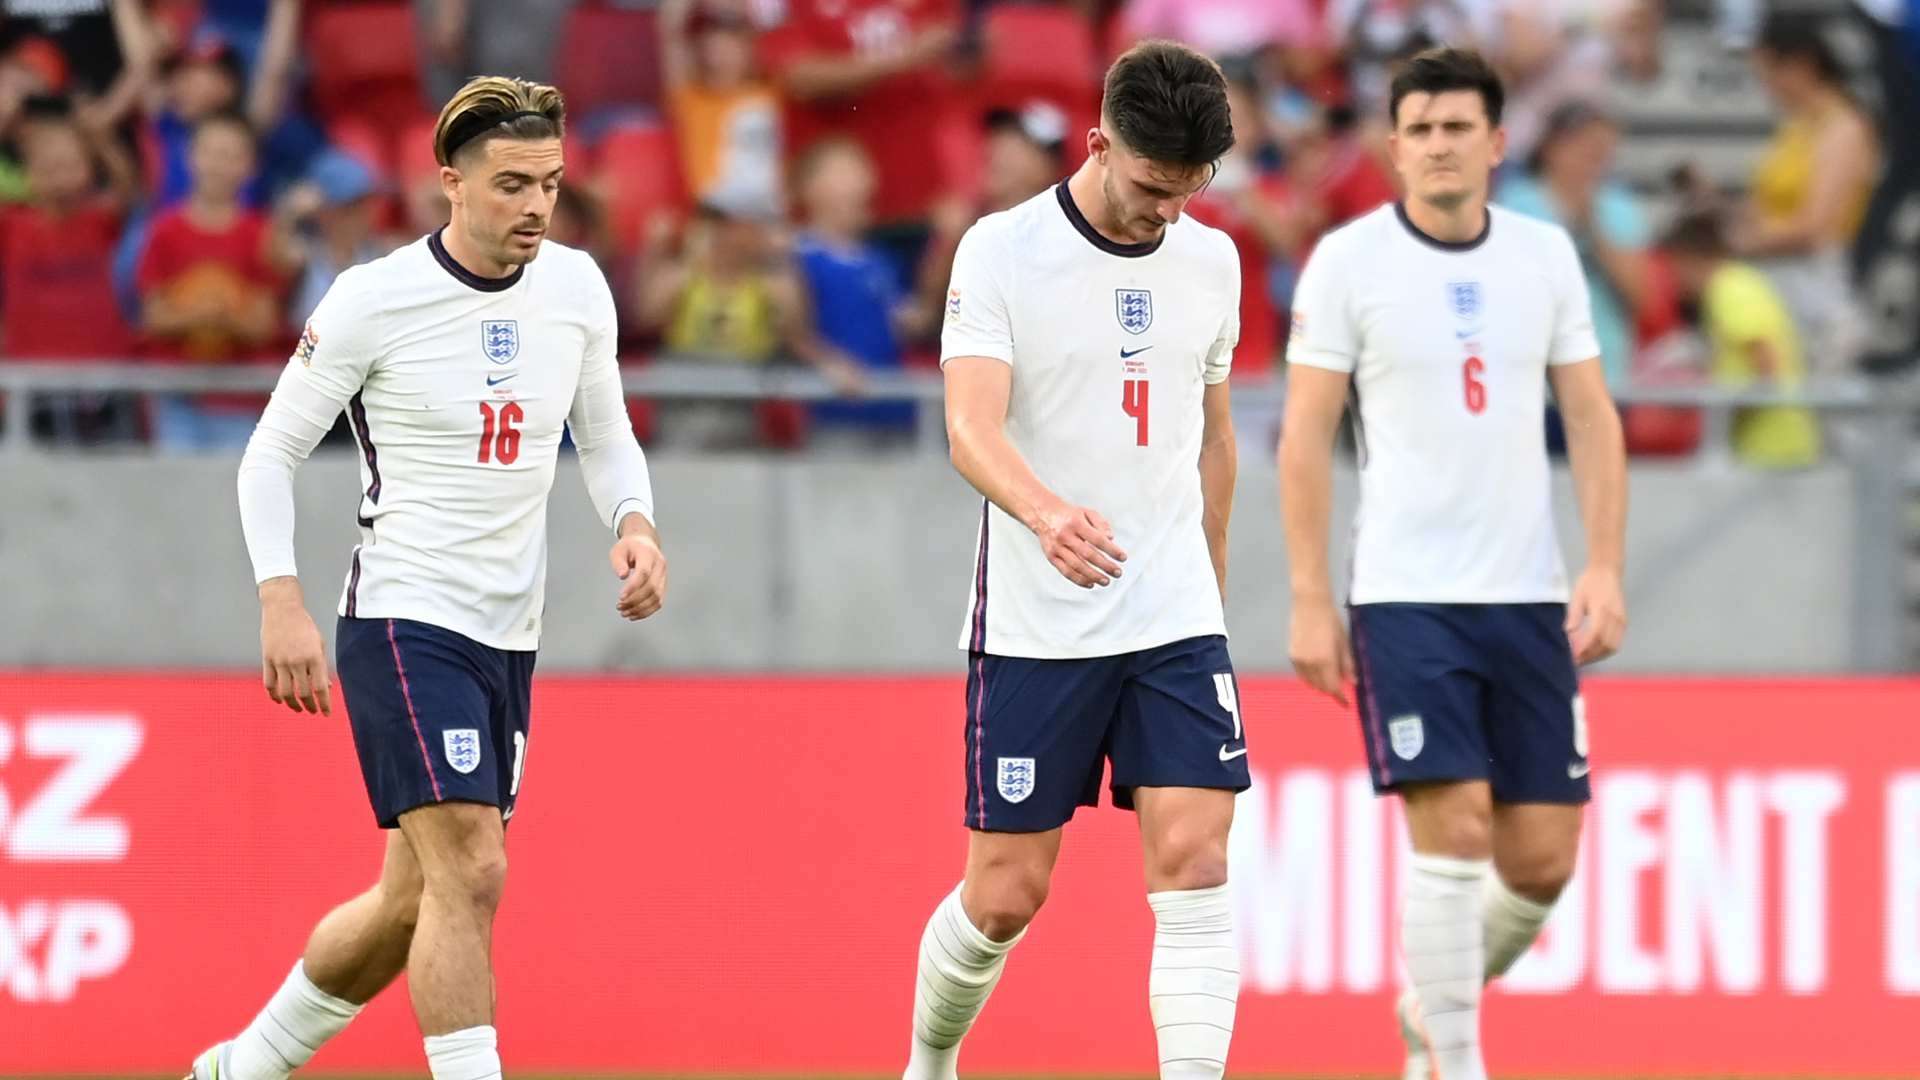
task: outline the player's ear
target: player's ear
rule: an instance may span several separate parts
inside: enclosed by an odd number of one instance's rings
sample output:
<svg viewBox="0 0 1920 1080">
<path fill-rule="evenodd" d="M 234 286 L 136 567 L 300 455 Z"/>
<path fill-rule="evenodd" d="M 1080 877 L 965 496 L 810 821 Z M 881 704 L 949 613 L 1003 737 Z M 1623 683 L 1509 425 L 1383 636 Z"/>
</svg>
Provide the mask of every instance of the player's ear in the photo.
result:
<svg viewBox="0 0 1920 1080">
<path fill-rule="evenodd" d="M 1491 133 L 1492 165 L 1498 167 L 1505 159 L 1507 148 L 1507 134 L 1503 125 L 1493 125 Z"/>
<path fill-rule="evenodd" d="M 440 167 L 439 176 L 443 193 L 451 204 L 459 205 L 463 202 L 460 193 L 463 178 L 459 170 L 450 165 Z"/>
<path fill-rule="evenodd" d="M 1111 148 L 1111 143 L 1099 127 L 1095 126 L 1088 130 L 1086 142 L 1089 156 L 1099 159 L 1102 165 L 1106 164 L 1104 156 Z"/>
</svg>

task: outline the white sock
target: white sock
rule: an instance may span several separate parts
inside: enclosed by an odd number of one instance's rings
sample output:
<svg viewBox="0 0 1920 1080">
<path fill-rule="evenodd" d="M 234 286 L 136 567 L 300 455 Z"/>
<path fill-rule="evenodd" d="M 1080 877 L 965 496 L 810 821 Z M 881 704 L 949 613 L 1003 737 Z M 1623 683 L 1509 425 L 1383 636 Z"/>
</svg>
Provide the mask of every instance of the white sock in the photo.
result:
<svg viewBox="0 0 1920 1080">
<path fill-rule="evenodd" d="M 1003 970 L 1007 953 L 1024 935 L 1024 931 L 1007 942 L 994 942 L 971 923 L 962 905 L 958 887 L 936 907 L 921 940 L 914 1006 L 912 1046 L 904 1080 L 955 1080 L 960 1043 L 980 1013 Z"/>
<path fill-rule="evenodd" d="M 334 997 L 317 988 L 304 973 L 304 962 L 300 960 L 254 1021 L 232 1042 L 229 1064 L 233 1080 L 285 1080 L 292 1071 L 306 1064 L 324 1043 L 340 1033 L 363 1007 Z"/>
<path fill-rule="evenodd" d="M 1228 885 L 1204 889 L 1150 893 L 1147 898 L 1155 914 L 1156 928 L 1149 981 L 1150 1011 L 1156 1028 L 1162 1080 L 1219 1080 L 1223 1075 L 1234 1022 L 1240 974 Z"/>
<path fill-rule="evenodd" d="M 497 1048 L 497 1033 L 492 1025 L 469 1028 L 442 1035 L 424 1037 L 432 1080 L 501 1080 L 502 1068 Z"/>
<path fill-rule="evenodd" d="M 1553 909 L 1552 903 L 1543 904 L 1518 895 L 1504 883 L 1497 872 L 1487 873 L 1483 897 L 1483 927 L 1485 950 L 1484 976 L 1488 982 L 1505 974 L 1536 940 Z"/>
<path fill-rule="evenodd" d="M 1438 1080 L 1487 1080 L 1479 1045 L 1479 1009 L 1485 966 L 1481 912 L 1482 879 L 1490 864 L 1415 853 L 1412 859 L 1402 926 L 1406 965 L 1418 1000 L 1424 1032 Z"/>
</svg>

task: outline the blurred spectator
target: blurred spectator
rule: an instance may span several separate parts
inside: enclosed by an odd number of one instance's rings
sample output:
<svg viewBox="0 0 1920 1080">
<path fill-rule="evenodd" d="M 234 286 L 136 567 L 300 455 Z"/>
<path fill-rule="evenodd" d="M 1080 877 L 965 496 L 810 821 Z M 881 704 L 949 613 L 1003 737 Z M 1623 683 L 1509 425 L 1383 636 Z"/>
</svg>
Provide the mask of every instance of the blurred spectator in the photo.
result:
<svg viewBox="0 0 1920 1080">
<path fill-rule="evenodd" d="M 796 184 L 805 219 L 795 250 L 819 338 L 873 372 L 902 368 L 901 336 L 918 336 L 933 323 L 924 310 L 906 302 L 893 264 L 879 248 L 864 239 L 871 220 L 877 172 L 861 145 L 848 139 L 829 139 L 813 145 L 796 164 Z M 916 414 L 913 402 L 847 402 L 816 405 L 811 413 L 816 429 L 843 432 L 857 441 L 884 443 L 912 435 Z"/>
<path fill-rule="evenodd" d="M 1224 230 L 1233 240 L 1241 261 L 1240 338 L 1235 353 L 1235 371 L 1241 375 L 1268 372 L 1279 351 L 1279 320 L 1274 301 L 1270 269 L 1277 258 L 1291 251 L 1300 238 L 1286 211 L 1284 182 L 1261 167 L 1271 142 L 1256 86 L 1229 65 L 1228 96 L 1236 145 L 1218 164 L 1211 181 L 1194 199 L 1190 208 L 1197 218 Z"/>
<path fill-rule="evenodd" d="M 1010 209 L 1047 190 L 1069 172 L 1067 145 L 1069 133 L 1067 116 L 1050 103 L 1036 100 L 1019 109 L 993 109 L 986 112 L 980 192 L 975 200 L 955 195 L 944 198 L 932 213 L 933 234 L 920 267 L 916 301 L 931 310 L 940 309 L 950 282 L 953 259 L 963 233 L 982 215 Z"/>
<path fill-rule="evenodd" d="M 1395 180 L 1382 160 L 1361 140 L 1352 111 L 1343 105 L 1316 111 L 1287 146 L 1287 192 L 1294 210 L 1286 239 L 1274 241 L 1295 267 L 1302 266 L 1321 235 L 1398 197 Z"/>
<path fill-rule="evenodd" d="M 1886 159 L 1882 177 L 1857 238 L 1853 254 L 1855 275 L 1862 287 L 1862 303 L 1874 318 L 1870 333 L 1870 351 L 1861 359 L 1863 369 L 1873 372 L 1909 370 L 1920 361 L 1920 298 L 1911 284 L 1920 278 L 1920 237 L 1913 230 L 1895 228 L 1903 207 L 1920 192 L 1920 9 L 1910 9 L 1906 0 L 1857 0 L 1862 20 L 1874 46 Z"/>
<path fill-rule="evenodd" d="M 33 116 L 52 113 L 62 116 L 72 113 L 71 104 L 66 98 L 56 95 L 53 88 L 61 82 L 64 63 L 53 46 L 41 39 L 29 39 L 0 55 L 0 203 L 20 202 L 28 198 L 28 184 L 18 146 L 24 126 Z"/>
<path fill-rule="evenodd" d="M 954 106 L 954 87 L 945 67 L 958 40 L 958 0 L 792 0 L 787 22 L 764 39 L 765 56 L 788 104 L 782 129 L 789 156 L 795 158 L 824 136 L 839 135 L 857 140 L 877 168 L 878 187 L 872 211 L 881 228 L 874 238 L 891 253 L 900 280 L 919 263 L 927 238 L 930 209 L 946 187 L 939 156 L 930 146 L 929 128 L 947 122 Z"/>
<path fill-rule="evenodd" d="M 1697 305 L 1700 324 L 1711 352 L 1710 370 L 1715 383 L 1735 388 L 1769 384 L 1789 390 L 1803 383 L 1805 369 L 1800 344 L 1787 310 L 1766 276 L 1751 266 L 1732 260 L 1718 219 L 1708 213 L 1684 216 L 1662 240 L 1684 301 Z M 1820 453 L 1820 431 L 1812 410 L 1794 406 L 1765 406 L 1737 410 L 1731 435 L 1737 458 L 1756 467 L 1789 468 L 1814 464 Z"/>
<path fill-rule="evenodd" d="M 323 135 L 305 118 L 290 111 L 293 67 L 298 46 L 298 4 L 293 0 L 275 0 L 257 68 L 250 81 L 240 55 L 227 41 L 207 32 L 199 33 L 172 62 L 152 104 L 153 182 L 156 205 L 166 208 L 186 197 L 192 183 L 190 162 L 195 129 L 204 117 L 238 111 L 259 135 L 260 169 L 241 195 L 249 207 L 264 207 L 271 193 L 297 181 L 326 143 Z"/>
<path fill-rule="evenodd" d="M 89 127 L 116 128 L 134 111 L 152 75 L 154 63 L 150 31 L 143 4 L 113 0 L 66 0 L 56 3 L 9 0 L 0 7 L 0 52 L 10 52 L 23 42 L 36 39 L 54 47 L 51 58 L 59 61 L 47 70 L 49 90 L 69 95 L 79 106 Z"/>
<path fill-rule="evenodd" d="M 809 320 L 797 272 L 780 257 L 766 208 L 748 202 L 732 206 L 709 201 L 700 205 L 678 252 L 672 251 L 672 224 L 664 218 L 652 232 L 638 304 L 642 326 L 658 333 L 667 352 L 676 359 L 763 366 L 786 354 L 818 369 L 845 392 L 855 393 L 863 382 L 858 361 L 820 339 Z M 768 406 L 750 402 L 684 402 L 660 411 L 656 425 L 662 439 L 676 446 L 709 449 L 739 448 L 755 444 L 767 425 Z"/>
<path fill-rule="evenodd" d="M 426 106 L 435 112 L 474 74 L 510 75 L 544 83 L 552 82 L 553 60 L 565 21 L 578 0 L 413 0 L 424 54 L 422 88 L 427 96 Z"/>
<path fill-rule="evenodd" d="M 1511 176 L 1500 185 L 1497 201 L 1508 209 L 1559 224 L 1572 235 L 1588 283 L 1595 329 L 1609 385 L 1617 389 L 1629 383 L 1633 369 L 1635 314 L 1647 304 L 1650 287 L 1648 263 L 1649 226 L 1631 189 L 1611 176 L 1620 132 L 1614 120 L 1596 107 L 1578 102 L 1564 105 L 1552 114 L 1524 175 Z"/>
<path fill-rule="evenodd" d="M 1441 43 L 1464 47 L 1482 48 L 1497 37 L 1497 10 L 1488 0 L 1327 0 L 1325 12 L 1328 39 L 1347 54 L 1352 102 L 1358 116 L 1367 129 L 1383 132 L 1391 126 L 1386 113 L 1393 64 L 1425 47 Z"/>
<path fill-rule="evenodd" d="M 133 352 L 133 337 L 116 304 L 111 279 L 111 263 L 125 212 L 137 184 L 130 158 L 110 130 L 75 119 L 49 118 L 29 122 L 21 137 L 29 189 L 29 202 L 0 211 L 0 330 L 8 358 L 31 360 L 70 359 L 125 361 Z M 34 427 L 39 434 L 63 442 L 127 441 L 139 437 L 138 397 L 132 395 L 75 393 L 39 396 L 32 405 Z"/>
<path fill-rule="evenodd" d="M 1270 45 L 1315 43 L 1320 37 L 1317 6 L 1307 0 L 1131 0 L 1122 15 L 1124 29 L 1131 38 L 1161 37 L 1175 39 L 1215 57 L 1231 57 L 1251 53 Z"/>
<path fill-rule="evenodd" d="M 407 243 L 425 236 L 449 222 L 451 209 L 437 167 L 431 170 L 423 170 L 411 175 L 406 181 L 402 194 L 404 219 L 400 227 L 400 234 L 395 240 L 396 245 Z M 562 191 L 568 186 L 562 183 Z"/>
<path fill-rule="evenodd" d="M 1543 133 L 1549 115 L 1570 102 L 1603 100 L 1613 71 L 1613 56 L 1608 41 L 1579 16 L 1578 4 L 1532 0 L 1501 0 L 1497 39 L 1487 44 L 1506 82 L 1506 99 L 1502 117 L 1509 163 L 1530 159 Z"/>
<path fill-rule="evenodd" d="M 597 200 L 583 185 L 563 183 L 558 192 L 554 209 L 548 222 L 547 239 L 587 252 L 612 280 L 618 277 L 614 244 L 603 209 Z"/>
<path fill-rule="evenodd" d="M 1857 352 L 1862 319 L 1853 301 L 1847 267 L 1847 254 L 1865 216 L 1879 172 L 1879 148 L 1871 120 L 1846 89 L 1842 68 L 1815 19 L 1776 15 L 1762 27 L 1753 57 L 1760 80 L 1784 115 L 1753 174 L 1747 204 L 1731 237 L 1733 249 L 1745 258 L 1760 260 L 1793 313 L 1817 366 L 1848 366 Z"/>
<path fill-rule="evenodd" d="M 255 169 L 254 137 L 244 118 L 223 113 L 201 120 L 192 142 L 192 187 L 184 203 L 157 216 L 152 225 L 137 277 L 150 351 L 162 358 L 218 363 L 267 358 L 283 327 L 277 296 L 279 280 L 266 259 L 268 223 L 262 214 L 246 207 L 239 196 Z M 211 395 L 202 398 L 166 397 L 155 402 L 155 441 L 173 450 L 243 447 L 262 406 L 259 397 Z"/>
<path fill-rule="evenodd" d="M 666 0 L 661 9 L 663 58 L 668 112 L 677 139 L 685 189 L 694 200 L 714 199 L 777 210 L 781 205 L 780 172 L 780 100 L 755 67 L 755 28 L 747 15 L 710 0 Z"/>
<path fill-rule="evenodd" d="M 304 180 L 286 193 L 276 205 L 270 224 L 267 258 L 278 274 L 293 281 L 287 319 L 288 326 L 302 326 L 342 270 L 383 255 L 388 248 L 376 234 L 378 184 L 372 172 L 354 157 L 332 149 L 319 157 Z"/>
</svg>

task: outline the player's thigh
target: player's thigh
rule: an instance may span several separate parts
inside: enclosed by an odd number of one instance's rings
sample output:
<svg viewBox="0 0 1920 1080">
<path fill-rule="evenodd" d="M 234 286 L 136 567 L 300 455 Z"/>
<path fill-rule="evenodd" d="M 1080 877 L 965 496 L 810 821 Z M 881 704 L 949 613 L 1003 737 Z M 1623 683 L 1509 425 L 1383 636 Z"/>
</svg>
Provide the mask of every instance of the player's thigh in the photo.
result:
<svg viewBox="0 0 1920 1080">
<path fill-rule="evenodd" d="M 1226 882 L 1228 842 L 1235 808 L 1234 790 L 1181 787 L 1138 787 L 1132 792 L 1141 832 L 1146 881 L 1149 892 L 1213 887 Z"/>
<path fill-rule="evenodd" d="M 336 636 L 336 663 L 363 776 L 379 826 L 393 828 L 402 814 L 417 807 L 449 802 L 475 802 L 498 808 L 502 761 L 489 747 L 493 696 L 485 664 L 478 659 L 485 648 L 451 631 L 410 620 L 340 618 Z"/>
<path fill-rule="evenodd" d="M 512 820 L 525 775 L 530 737 L 531 689 L 536 654 L 530 651 L 501 651 L 496 651 L 495 679 L 492 695 L 491 725 L 488 735 L 497 762 L 501 763 L 496 775 L 497 801 L 503 821 Z"/>
<path fill-rule="evenodd" d="M 1374 788 L 1383 793 L 1408 785 L 1488 779 L 1490 769 L 1484 715 L 1486 689 L 1482 655 L 1466 621 L 1471 614 L 1454 605 L 1388 603 L 1357 605 L 1350 610 L 1359 718 Z"/>
<path fill-rule="evenodd" d="M 1224 637 L 1213 635 L 1182 640 L 1131 655 L 1119 705 L 1119 719 L 1110 744 L 1114 805 L 1137 809 L 1137 791 L 1148 788 L 1214 789 L 1229 796 L 1250 786 L 1247 740 L 1232 665 Z"/>
<path fill-rule="evenodd" d="M 1036 833 L 1056 829 L 1071 819 L 1078 805 L 1097 806 L 1105 743 L 1114 720 L 1124 669 L 1117 658 L 1044 660 L 975 653 L 968 660 L 965 745 L 966 802 L 964 824 L 970 829 L 986 832 Z"/>
<path fill-rule="evenodd" d="M 506 871 L 504 824 L 497 810 L 490 805 L 468 802 L 448 802 L 416 807 L 399 815 L 399 826 L 420 866 L 425 888 L 457 888 L 471 890 L 475 899 L 497 901 Z"/>
<path fill-rule="evenodd" d="M 1491 778 L 1495 800 L 1506 803 L 1584 804 L 1590 797 L 1588 750 L 1584 711 L 1575 664 L 1564 629 L 1564 605 L 1553 604 L 1490 605 L 1483 613 L 1483 640 L 1499 673 L 1489 686 L 1487 718 Z"/>
<path fill-rule="evenodd" d="M 1538 902 L 1555 900 L 1575 870 L 1584 809 L 1580 805 L 1532 803 L 1495 803 L 1493 810 L 1492 853 L 1496 869 L 1508 888 Z"/>
<path fill-rule="evenodd" d="M 1488 782 L 1479 780 L 1410 782 L 1399 786 L 1412 849 L 1417 853 L 1473 860 L 1488 859 L 1492 853 L 1492 834 L 1493 796 Z"/>
</svg>

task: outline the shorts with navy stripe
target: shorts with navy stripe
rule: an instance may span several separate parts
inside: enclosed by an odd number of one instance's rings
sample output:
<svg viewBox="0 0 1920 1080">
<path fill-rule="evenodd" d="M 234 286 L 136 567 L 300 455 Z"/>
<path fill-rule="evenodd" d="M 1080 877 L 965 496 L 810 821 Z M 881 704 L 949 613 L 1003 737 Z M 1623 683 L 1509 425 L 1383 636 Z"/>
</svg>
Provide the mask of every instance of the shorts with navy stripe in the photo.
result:
<svg viewBox="0 0 1920 1080">
<path fill-rule="evenodd" d="M 445 802 L 472 802 L 498 806 L 504 820 L 512 816 L 525 763 L 535 652 L 493 649 L 446 629 L 412 620 L 340 617 L 337 627 L 336 660 L 359 761 L 376 820 L 382 829 L 397 827 L 399 817 L 409 810 Z"/>
<path fill-rule="evenodd" d="M 1565 629 L 1563 603 L 1484 604 L 1373 603 L 1350 608 L 1360 721 L 1374 788 L 1381 794 L 1411 783 L 1483 780 L 1490 783 L 1493 799 L 1503 803 L 1585 803 L 1590 797 L 1586 718 L 1576 668 Z"/>
<path fill-rule="evenodd" d="M 970 653 L 967 686 L 965 825 L 972 830 L 1039 833 L 1065 824 L 1080 806 L 1097 806 L 1103 775 L 1111 762 L 1112 804 L 1132 810 L 1134 788 L 1179 787 L 1244 790 L 1250 785 L 1246 741 L 1226 638 L 1216 635 L 1181 640 L 1155 648 L 1102 658 L 1051 660 Z"/>
</svg>

